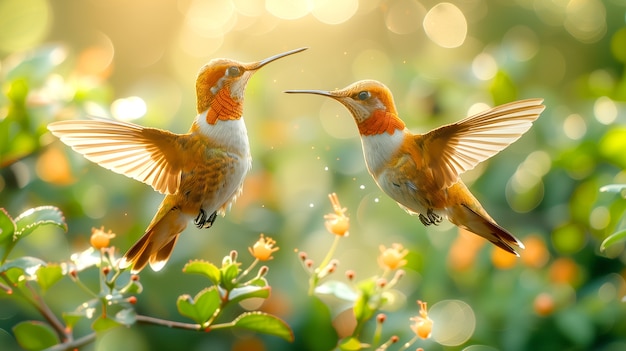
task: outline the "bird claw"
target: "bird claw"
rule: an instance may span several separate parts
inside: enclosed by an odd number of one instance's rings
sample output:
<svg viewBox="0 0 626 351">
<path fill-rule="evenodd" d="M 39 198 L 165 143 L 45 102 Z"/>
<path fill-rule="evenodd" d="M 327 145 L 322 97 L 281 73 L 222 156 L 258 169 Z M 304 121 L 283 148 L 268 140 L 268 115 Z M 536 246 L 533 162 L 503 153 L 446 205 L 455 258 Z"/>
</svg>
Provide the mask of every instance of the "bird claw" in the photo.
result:
<svg viewBox="0 0 626 351">
<path fill-rule="evenodd" d="M 423 225 L 428 226 L 433 224 L 435 225 L 439 225 L 442 221 L 442 217 L 432 211 L 432 209 L 429 209 L 426 216 L 422 215 L 424 214 L 419 214 L 419 218 Z"/>
<path fill-rule="evenodd" d="M 200 211 L 197 217 L 195 218 L 194 223 L 199 229 L 204 228 L 210 228 L 213 224 L 215 221 L 217 217 L 217 212 L 215 211 L 212 213 L 207 217 L 206 212 L 202 209 L 200 209 Z"/>
</svg>

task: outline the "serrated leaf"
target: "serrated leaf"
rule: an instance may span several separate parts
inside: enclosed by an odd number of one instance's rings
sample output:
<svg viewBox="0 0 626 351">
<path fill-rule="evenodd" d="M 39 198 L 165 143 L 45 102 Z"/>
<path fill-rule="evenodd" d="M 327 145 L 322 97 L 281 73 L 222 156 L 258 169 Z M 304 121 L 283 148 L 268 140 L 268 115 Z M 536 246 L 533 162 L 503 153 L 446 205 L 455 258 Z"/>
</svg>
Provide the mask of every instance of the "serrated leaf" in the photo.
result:
<svg viewBox="0 0 626 351">
<path fill-rule="evenodd" d="M 42 206 L 40 207 L 32 208 L 19 215 L 15 220 L 16 228 L 13 241 L 15 241 L 28 235 L 41 226 L 50 224 L 55 225 L 67 231 L 67 226 L 63 214 L 57 207 L 51 206 Z"/>
<path fill-rule="evenodd" d="M 177 307 L 180 314 L 190 318 L 200 325 L 202 325 L 208 321 L 216 312 L 220 306 L 220 296 L 216 287 L 211 287 L 201 291 L 193 298 L 187 294 L 179 296 L 177 300 Z"/>
<path fill-rule="evenodd" d="M 25 321 L 19 323 L 13 327 L 13 332 L 18 343 L 23 349 L 36 351 L 45 349 L 60 343 L 59 337 L 54 331 L 52 327 L 42 322 L 36 321 Z"/>
<path fill-rule="evenodd" d="M 224 288 L 228 290 L 234 289 L 235 285 L 234 281 L 238 276 L 240 271 L 238 263 L 232 263 L 227 265 L 221 269 L 221 283 Z"/>
<path fill-rule="evenodd" d="M 184 266 L 183 271 L 185 273 L 194 274 L 198 274 L 203 275 L 210 279 L 215 285 L 220 285 L 220 278 L 221 274 L 219 268 L 213 264 L 209 262 L 200 260 L 196 260 L 188 263 Z"/>
<path fill-rule="evenodd" d="M 54 264 L 56 265 L 41 266 L 37 269 L 36 273 L 37 281 L 40 287 L 45 291 L 57 282 L 63 277 L 63 274 L 61 266 Z"/>
<path fill-rule="evenodd" d="M 229 294 L 229 303 L 237 303 L 243 300 L 251 298 L 263 298 L 265 299 L 269 297 L 271 291 L 270 287 L 264 286 L 246 285 L 248 286 L 244 286 L 232 289 Z"/>
<path fill-rule="evenodd" d="M 612 234 L 603 240 L 603 241 L 600 246 L 600 251 L 604 251 L 609 247 L 621 241 L 626 240 L 626 229 L 619 231 Z"/>
<path fill-rule="evenodd" d="M 122 325 L 114 319 L 100 316 L 92 323 L 92 329 L 96 332 L 102 332 Z"/>
<path fill-rule="evenodd" d="M 243 328 L 257 332 L 280 337 L 288 341 L 292 342 L 294 338 L 293 332 L 289 326 L 284 321 L 279 318 L 269 314 L 261 312 L 247 312 L 242 314 L 233 321 L 235 327 Z"/>
<path fill-rule="evenodd" d="M 8 214 L 4 208 L 0 208 L 0 245 L 4 241 L 12 238 L 14 233 L 16 229 L 16 225 L 12 217 Z"/>
</svg>

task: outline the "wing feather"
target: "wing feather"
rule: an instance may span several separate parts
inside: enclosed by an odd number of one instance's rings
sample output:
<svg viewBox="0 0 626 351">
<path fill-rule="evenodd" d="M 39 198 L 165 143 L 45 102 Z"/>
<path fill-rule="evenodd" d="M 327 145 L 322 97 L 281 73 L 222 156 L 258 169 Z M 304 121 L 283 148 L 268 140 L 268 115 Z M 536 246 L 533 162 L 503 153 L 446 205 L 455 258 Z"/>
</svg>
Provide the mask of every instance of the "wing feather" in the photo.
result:
<svg viewBox="0 0 626 351">
<path fill-rule="evenodd" d="M 456 123 L 443 126 L 423 135 L 415 135 L 416 142 L 420 143 L 421 147 L 428 150 L 424 157 L 432 169 L 441 188 L 446 188 L 458 181 L 459 175 L 468 170 L 472 169 L 481 162 L 493 156 L 521 137 L 531 126 L 545 108 L 542 104 L 543 99 L 527 99 L 501 105 L 488 110 L 466 118 Z"/>
<path fill-rule="evenodd" d="M 78 120 L 54 122 L 48 125 L 48 129 L 63 142 L 92 162 L 117 173 L 122 174 L 150 185 L 157 191 L 166 194 L 172 194 L 176 192 L 180 183 L 181 168 L 179 159 L 175 156 L 181 154 L 170 150 L 178 150 L 177 134 L 158 129 L 144 127 L 126 122 L 99 119 L 97 120 Z"/>
</svg>

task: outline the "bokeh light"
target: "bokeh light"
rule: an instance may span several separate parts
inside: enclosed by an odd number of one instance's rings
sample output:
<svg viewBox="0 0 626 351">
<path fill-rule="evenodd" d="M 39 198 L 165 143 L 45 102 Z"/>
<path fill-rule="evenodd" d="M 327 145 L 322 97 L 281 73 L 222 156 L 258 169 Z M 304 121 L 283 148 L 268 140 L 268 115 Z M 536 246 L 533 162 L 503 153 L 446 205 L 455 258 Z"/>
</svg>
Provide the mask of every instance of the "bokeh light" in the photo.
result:
<svg viewBox="0 0 626 351">
<path fill-rule="evenodd" d="M 385 15 L 385 24 L 390 31 L 397 34 L 407 34 L 415 32 L 421 27 L 421 23 L 426 15 L 426 10 L 422 4 L 414 0 L 394 0 L 388 2 L 388 8 Z"/>
<path fill-rule="evenodd" d="M 111 106 L 111 112 L 114 118 L 125 121 L 131 121 L 139 118 L 144 116 L 147 110 L 147 106 L 143 99 L 139 97 L 135 96 L 130 97 L 118 99 L 113 102 Z"/>
<path fill-rule="evenodd" d="M 266 0 L 266 8 L 268 12 L 277 17 L 282 19 L 289 20 L 294 20 L 303 17 L 308 14 L 313 8 L 313 0 Z"/>
<path fill-rule="evenodd" d="M 463 301 L 459 300 L 443 300 L 436 303 L 429 308 L 429 316 L 434 322 L 432 337 L 437 343 L 447 346 L 455 346 L 460 345 L 467 341 L 473 335 L 476 325 L 476 317 L 470 305 Z"/>
<path fill-rule="evenodd" d="M 327 0 L 313 0 L 313 7 L 311 12 L 313 16 L 319 20 L 320 22 L 332 25 L 343 23 L 347 21 L 356 13 L 359 6 L 358 0 L 345 0 L 341 1 Z"/>
<path fill-rule="evenodd" d="M 468 29 L 467 26 L 467 21 L 462 11 L 453 4 L 444 2 L 436 5 L 428 11 L 423 20 L 423 26 L 426 33 L 430 39 L 438 45 L 445 48 L 453 48 L 461 46 L 464 42 L 466 38 Z"/>
<path fill-rule="evenodd" d="M 46 0 L 3 0 L 0 4 L 0 52 L 9 52 L 25 50 L 32 48 L 43 40 L 47 34 L 53 19 L 50 6 Z"/>
</svg>

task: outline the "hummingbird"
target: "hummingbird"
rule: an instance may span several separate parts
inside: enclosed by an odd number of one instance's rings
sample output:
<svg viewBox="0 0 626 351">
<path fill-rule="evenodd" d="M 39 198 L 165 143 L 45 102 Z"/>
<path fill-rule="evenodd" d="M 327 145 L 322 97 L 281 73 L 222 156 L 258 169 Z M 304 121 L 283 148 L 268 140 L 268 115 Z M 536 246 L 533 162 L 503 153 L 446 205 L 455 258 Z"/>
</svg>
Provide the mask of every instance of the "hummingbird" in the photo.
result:
<svg viewBox="0 0 626 351">
<path fill-rule="evenodd" d="M 247 131 L 242 114 L 245 87 L 253 74 L 270 62 L 303 51 L 305 47 L 268 57 L 258 62 L 242 63 L 231 59 L 217 58 L 210 61 L 200 69 L 196 79 L 196 101 L 197 113 L 187 134 L 179 134 L 160 129 L 146 127 L 131 123 L 104 119 L 58 121 L 48 125 L 49 131 L 74 150 L 98 165 L 150 185 L 155 190 L 165 195 L 155 215 L 142 236 L 125 254 L 119 262 L 119 268 L 131 267 L 132 272 L 139 273 L 148 263 L 155 272 L 162 269 L 171 255 L 180 234 L 192 219 L 198 228 L 210 228 L 218 215 L 223 215 L 241 193 L 245 176 L 251 168 L 251 156 Z"/>
<path fill-rule="evenodd" d="M 417 215 L 424 226 L 439 225 L 445 217 L 455 225 L 483 237 L 502 249 L 519 257 L 516 247 L 524 249 L 523 243 L 502 227 L 490 216 L 460 178 L 461 174 L 501 151 L 524 134 L 544 109 L 543 99 L 528 99 L 509 103 L 489 109 L 451 124 L 445 125 L 423 134 L 415 134 L 409 131 L 398 115 L 391 91 L 382 83 L 372 80 L 361 80 L 341 89 L 329 91 L 317 90 L 288 90 L 287 93 L 307 93 L 329 97 L 343 104 L 351 113 L 359 131 L 367 169 L 380 189 L 411 215 Z"/>
</svg>

